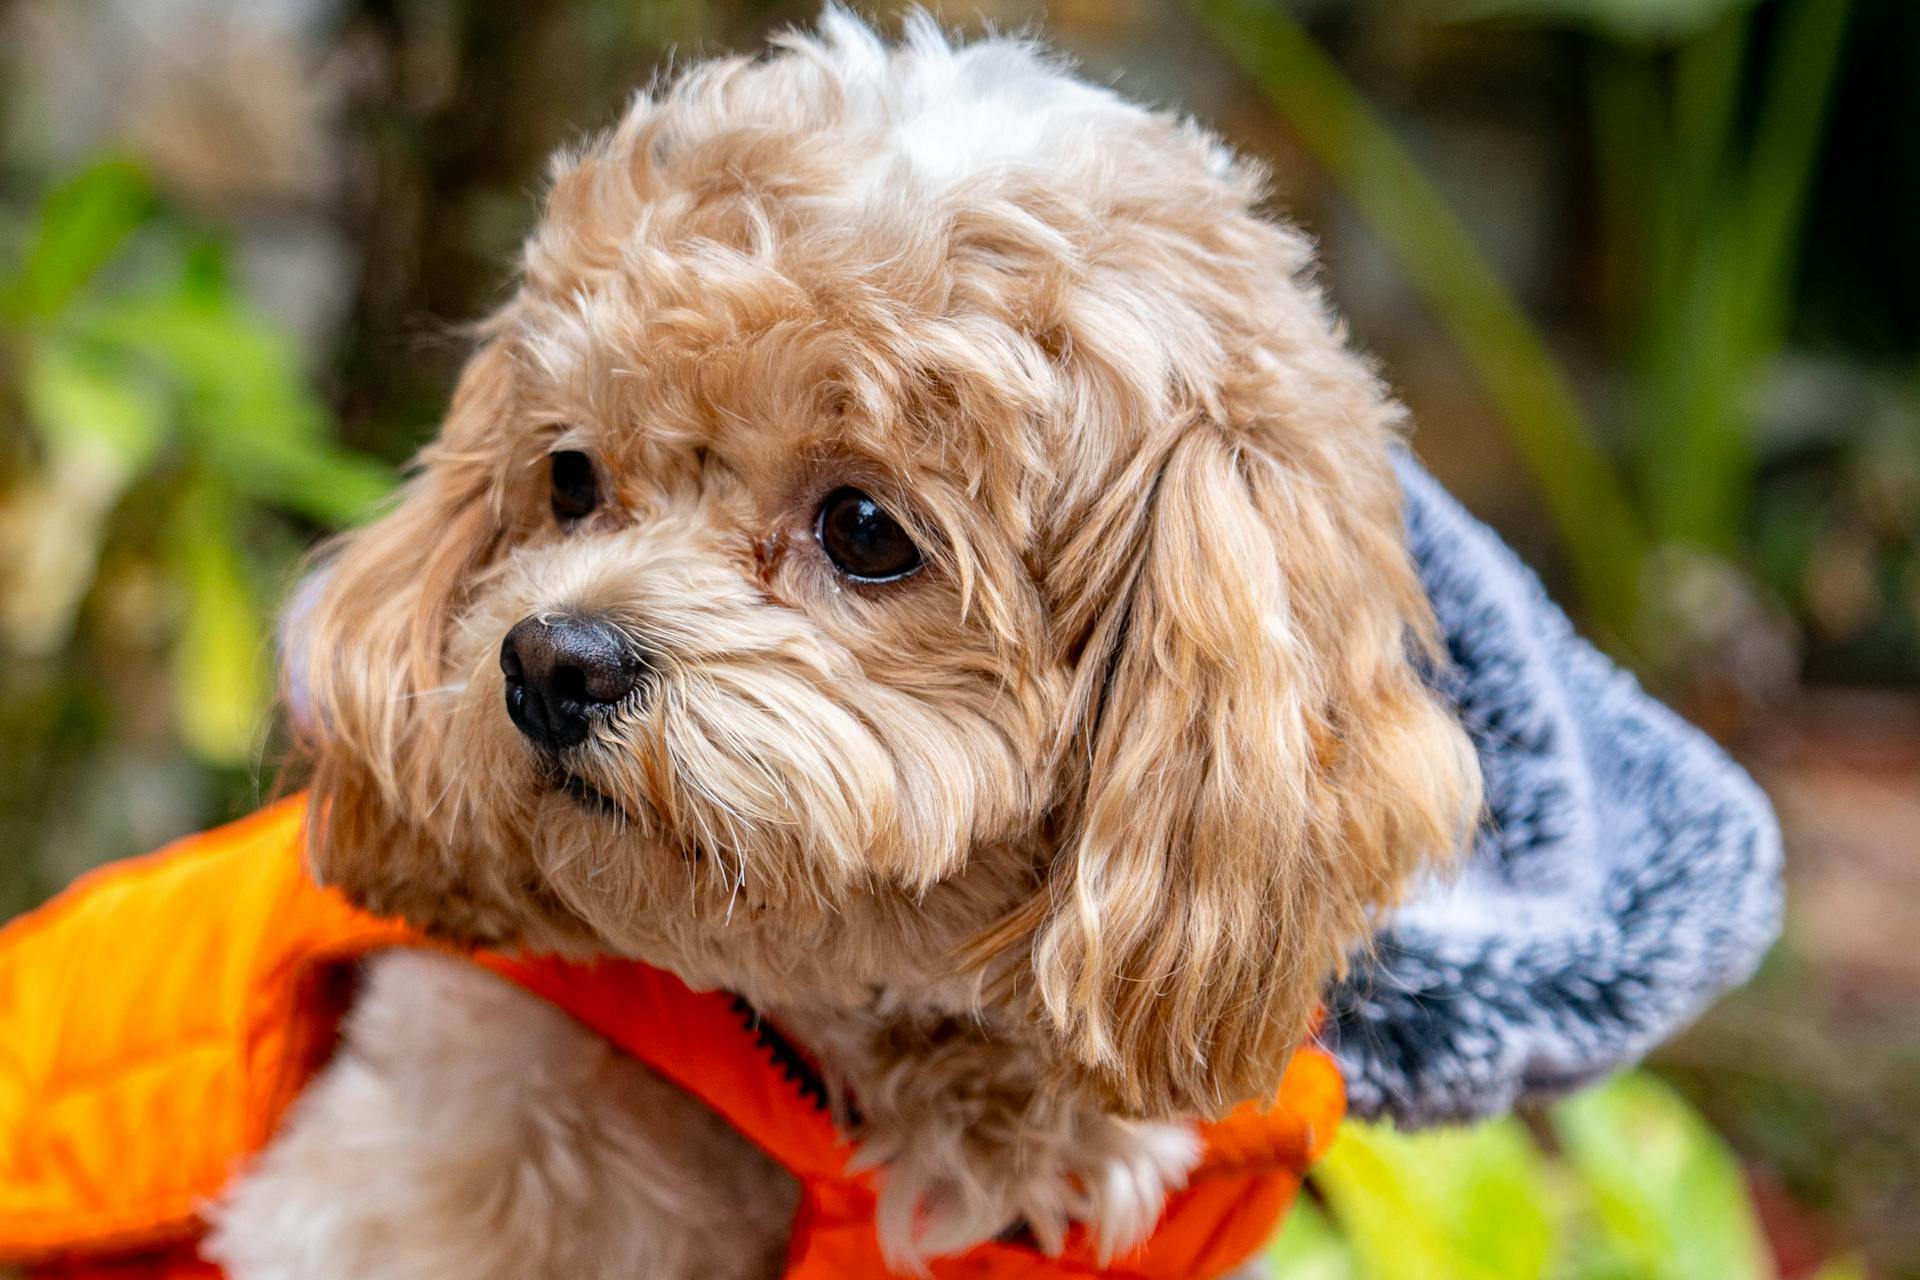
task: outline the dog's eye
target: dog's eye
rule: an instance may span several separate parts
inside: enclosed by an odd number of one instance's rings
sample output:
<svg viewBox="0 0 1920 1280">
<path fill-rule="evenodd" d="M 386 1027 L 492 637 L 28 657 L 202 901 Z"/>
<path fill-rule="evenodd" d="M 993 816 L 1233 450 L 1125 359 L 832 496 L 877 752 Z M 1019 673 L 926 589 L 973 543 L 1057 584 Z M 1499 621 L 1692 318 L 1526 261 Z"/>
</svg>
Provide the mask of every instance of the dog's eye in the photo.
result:
<svg viewBox="0 0 1920 1280">
<path fill-rule="evenodd" d="M 597 480 L 592 459 L 585 453 L 577 451 L 559 451 L 550 456 L 550 504 L 555 517 L 563 523 L 576 521 L 592 513 L 598 502 Z"/>
<path fill-rule="evenodd" d="M 841 572 L 860 582 L 883 582 L 905 577 L 921 567 L 924 557 L 906 530 L 866 492 L 850 487 L 841 487 L 826 496 L 817 516 L 816 537 L 828 557 Z"/>
</svg>

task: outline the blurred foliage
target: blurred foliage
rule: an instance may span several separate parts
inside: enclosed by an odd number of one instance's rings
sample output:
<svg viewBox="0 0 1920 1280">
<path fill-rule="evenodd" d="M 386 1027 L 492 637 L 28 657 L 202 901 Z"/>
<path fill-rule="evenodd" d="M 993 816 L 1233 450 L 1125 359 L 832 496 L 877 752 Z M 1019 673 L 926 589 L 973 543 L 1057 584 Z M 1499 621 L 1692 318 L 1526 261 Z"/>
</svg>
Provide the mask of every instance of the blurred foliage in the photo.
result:
<svg viewBox="0 0 1920 1280">
<path fill-rule="evenodd" d="M 1609 37 L 1591 44 L 1591 117 L 1611 318 L 1628 356 L 1619 448 L 1609 454 L 1555 355 L 1430 181 L 1346 77 L 1285 10 L 1267 0 L 1191 0 L 1192 7 L 1366 216 L 1474 366 L 1544 494 L 1592 621 L 1613 645 L 1663 676 L 1730 636 L 1675 629 L 1676 616 L 1697 618 L 1699 560 L 1734 557 L 1750 518 L 1745 499 L 1754 491 L 1752 386 L 1785 344 L 1788 300 L 1850 10 L 1849 0 L 1778 0 L 1763 11 L 1772 28 L 1765 55 L 1751 54 L 1758 17 L 1750 5 L 1700 0 L 1679 4 L 1634 0 L 1484 0 L 1462 13 L 1532 19 L 1576 19 Z"/>
<path fill-rule="evenodd" d="M 1348 1124 L 1311 1178 L 1312 1197 L 1298 1205 L 1268 1254 L 1277 1276 L 1317 1280 L 1771 1280 L 1776 1274 L 1734 1154 L 1678 1096 L 1646 1074 L 1629 1074 L 1555 1107 L 1539 1136 L 1514 1117 L 1470 1128 L 1403 1135 L 1384 1127 Z M 1817 1269 L 1816 1280 L 1852 1280 L 1865 1274 L 1857 1262 L 1842 1258 Z"/>
<path fill-rule="evenodd" d="M 219 242 L 164 211 L 135 163 L 108 158 L 47 193 L 0 278 L 0 355 L 10 383 L 0 507 L 0 629 L 6 652 L 6 813 L 9 824 L 47 816 L 41 806 L 69 789 L 54 780 L 65 769 L 87 767 L 110 724 L 84 661 L 157 660 L 164 666 L 172 735 L 209 767 L 242 768 L 264 728 L 271 689 L 265 642 L 285 567 L 314 527 L 344 524 L 364 512 L 389 488 L 387 470 L 332 444 L 332 424 L 283 337 L 232 283 Z M 32 867 L 4 879 L 15 895 L 31 883 Z"/>
<path fill-rule="evenodd" d="M 1607 38 L 1625 42 L 1648 42 L 1689 38 L 1738 10 L 1751 8 L 1757 0 L 1459 0 L 1453 15 L 1463 19 L 1518 18 L 1533 20 L 1563 20 L 1584 26 Z"/>
</svg>

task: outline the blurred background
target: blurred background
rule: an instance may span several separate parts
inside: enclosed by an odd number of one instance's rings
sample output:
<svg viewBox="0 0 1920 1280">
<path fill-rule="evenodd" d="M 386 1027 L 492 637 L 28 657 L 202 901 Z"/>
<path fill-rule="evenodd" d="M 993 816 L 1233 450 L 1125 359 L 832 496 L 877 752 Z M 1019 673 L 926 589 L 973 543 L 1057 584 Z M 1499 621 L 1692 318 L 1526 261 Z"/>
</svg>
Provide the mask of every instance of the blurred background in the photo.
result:
<svg viewBox="0 0 1920 1280">
<path fill-rule="evenodd" d="M 1317 236 L 1329 290 L 1413 411 L 1418 451 L 1464 501 L 1518 547 L 1592 636 L 1741 756 L 1774 796 L 1788 833 L 1792 905 L 1786 936 L 1758 977 L 1637 1074 L 1553 1112 L 1430 1139 L 1351 1129 L 1276 1249 L 1291 1276 L 1920 1277 L 1920 566 L 1920 6 L 1906 0 L 1009 0 L 946 7 L 951 24 L 1038 28 L 1123 92 L 1197 114 L 1273 165 L 1276 208 Z M 614 119 L 631 89 L 677 58 L 757 46 L 768 29 L 812 17 L 812 0 L 614 0 L 512 5 L 450 0 L 13 0 L 0 30 L 0 918 L 31 905 L 87 867 L 247 811 L 278 786 L 285 746 L 271 724 L 271 617 L 307 545 L 374 508 L 436 420 L 465 347 L 461 329 L 501 298 L 555 146 Z"/>
</svg>

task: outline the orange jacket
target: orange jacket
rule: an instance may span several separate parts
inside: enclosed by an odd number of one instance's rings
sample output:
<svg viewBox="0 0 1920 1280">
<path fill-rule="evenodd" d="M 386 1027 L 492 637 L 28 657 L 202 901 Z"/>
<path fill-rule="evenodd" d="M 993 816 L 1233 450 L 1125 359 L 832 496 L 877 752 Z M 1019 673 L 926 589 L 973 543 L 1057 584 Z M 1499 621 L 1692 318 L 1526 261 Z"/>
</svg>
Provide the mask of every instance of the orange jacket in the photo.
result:
<svg viewBox="0 0 1920 1280">
<path fill-rule="evenodd" d="M 304 801 L 296 797 L 222 829 L 93 874 L 46 907 L 0 930 L 0 1263 L 27 1264 L 43 1275 L 214 1279 L 218 1273 L 194 1255 L 202 1208 L 270 1138 L 285 1109 L 330 1052 L 356 960 L 379 947 L 428 945 L 403 925 L 363 915 L 307 878 L 299 853 Z M 872 1175 L 847 1172 L 852 1149 L 814 1096 L 796 1053 L 726 993 L 693 991 L 665 972 L 627 961 L 587 965 L 479 953 L 471 959 L 557 1005 L 708 1105 L 793 1173 L 803 1187 L 786 1272 L 787 1280 L 834 1280 L 887 1274 L 875 1237 Z M 1338 1073 L 1324 1053 L 1309 1047 L 1296 1056 L 1274 1107 L 1244 1110 L 1204 1130 L 1209 1152 L 1148 1243 L 1101 1271 L 1084 1239 L 1071 1238 L 1062 1257 L 1047 1258 L 1022 1245 L 994 1243 L 931 1264 L 936 1280 L 1112 1275 L 1147 1280 L 1222 1275 L 1252 1254 L 1277 1226 L 1305 1170 L 1329 1142 L 1345 1105 Z"/>
</svg>

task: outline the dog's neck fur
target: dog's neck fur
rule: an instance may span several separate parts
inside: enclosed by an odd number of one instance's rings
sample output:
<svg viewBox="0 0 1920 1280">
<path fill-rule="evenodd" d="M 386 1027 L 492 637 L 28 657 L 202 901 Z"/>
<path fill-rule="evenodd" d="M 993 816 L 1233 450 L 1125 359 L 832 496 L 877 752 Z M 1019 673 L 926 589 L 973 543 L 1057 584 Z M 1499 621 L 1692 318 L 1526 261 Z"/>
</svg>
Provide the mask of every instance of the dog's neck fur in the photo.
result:
<svg viewBox="0 0 1920 1280">
<path fill-rule="evenodd" d="M 917 993 L 900 986 L 878 988 L 864 1009 L 811 999 L 772 1006 L 773 1020 L 816 1058 L 832 1094 L 858 1110 L 850 1125 L 862 1165 L 877 1168 L 881 1189 L 879 1227 L 884 1247 L 897 1259 L 950 1252 L 1011 1232 L 1027 1232 L 1049 1252 L 1058 1248 L 1072 1222 L 1086 1223 L 1109 1254 L 1123 1253 L 1153 1230 L 1166 1192 L 1181 1186 L 1200 1154 L 1200 1145 L 1187 1124 L 1123 1119 L 1056 1079 L 1039 1039 L 990 1007 L 956 1008 L 955 991 L 936 982 Z M 1130 1176 L 1115 1180 L 1116 1167 Z"/>
<path fill-rule="evenodd" d="M 1029 1232 L 1043 1247 L 1058 1248 L 1071 1222 L 1086 1223 L 1112 1254 L 1123 1252 L 1151 1232 L 1166 1192 L 1180 1186 L 1201 1152 L 1188 1123 L 1150 1122 L 1118 1115 L 1053 1060 L 1056 1042 L 1038 1032 L 1004 975 L 970 969 L 960 960 L 989 902 L 1011 910 L 1034 891 L 1027 881 L 1036 851 L 985 851 L 963 873 L 920 894 L 881 889 L 805 934 L 764 932 L 745 915 L 692 955 L 657 958 L 693 985 L 724 987 L 753 1005 L 815 1062 L 859 1153 L 859 1164 L 877 1169 L 882 1191 L 880 1229 L 885 1246 L 896 1259 L 942 1254 L 1009 1232 Z M 1106 1175 L 1116 1164 L 1130 1175 L 1117 1181 Z"/>
</svg>

